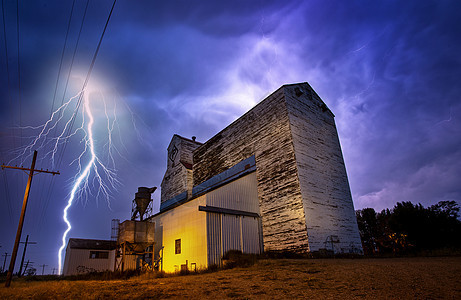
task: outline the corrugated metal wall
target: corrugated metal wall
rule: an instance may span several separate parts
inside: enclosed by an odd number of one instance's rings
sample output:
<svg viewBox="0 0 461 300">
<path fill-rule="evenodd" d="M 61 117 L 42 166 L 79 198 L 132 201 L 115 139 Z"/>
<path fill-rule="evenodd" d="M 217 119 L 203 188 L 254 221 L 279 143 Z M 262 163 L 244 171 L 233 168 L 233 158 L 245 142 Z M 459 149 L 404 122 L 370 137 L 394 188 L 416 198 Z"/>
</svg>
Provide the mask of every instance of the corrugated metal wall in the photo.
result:
<svg viewBox="0 0 461 300">
<path fill-rule="evenodd" d="M 136 270 L 139 266 L 140 268 L 140 263 L 138 260 L 138 256 L 136 255 L 131 255 L 127 254 L 126 256 L 125 254 L 125 260 L 123 270 Z"/>
<path fill-rule="evenodd" d="M 242 250 L 241 245 L 241 235 L 240 220 L 240 216 L 232 215 L 221 215 L 222 221 L 222 241 L 223 251 L 224 255 L 228 250 Z"/>
<path fill-rule="evenodd" d="M 244 211 L 258 213 L 259 215 L 259 205 L 257 189 L 257 183 L 256 172 L 254 172 L 212 191 L 206 194 L 206 204 L 210 206 Z"/>
<path fill-rule="evenodd" d="M 207 237 L 208 265 L 220 265 L 222 256 L 225 253 L 230 250 L 238 250 L 244 253 L 261 253 L 262 246 L 261 243 L 261 233 L 259 221 L 259 218 L 253 217 L 222 214 L 207 212 Z"/>
<path fill-rule="evenodd" d="M 208 265 L 220 265 L 223 254 L 230 250 L 238 250 L 244 253 L 260 253 L 262 248 L 262 235 L 259 218 L 255 217 L 231 214 L 207 212 L 207 237 Z M 221 187 L 206 194 L 206 204 L 210 206 L 260 214 L 257 192 L 257 186 L 256 173 L 254 172 Z"/>
<path fill-rule="evenodd" d="M 216 213 L 207 213 L 207 242 L 208 262 L 208 266 L 215 265 L 220 265 L 221 263 L 222 252 L 221 239 L 221 215 Z"/>
<path fill-rule="evenodd" d="M 260 235 L 262 236 L 260 231 L 259 222 L 258 218 L 245 216 L 241 216 L 242 232 L 242 239 L 243 243 L 242 248 L 242 252 L 247 253 L 261 253 L 262 244 L 260 246 Z"/>
</svg>

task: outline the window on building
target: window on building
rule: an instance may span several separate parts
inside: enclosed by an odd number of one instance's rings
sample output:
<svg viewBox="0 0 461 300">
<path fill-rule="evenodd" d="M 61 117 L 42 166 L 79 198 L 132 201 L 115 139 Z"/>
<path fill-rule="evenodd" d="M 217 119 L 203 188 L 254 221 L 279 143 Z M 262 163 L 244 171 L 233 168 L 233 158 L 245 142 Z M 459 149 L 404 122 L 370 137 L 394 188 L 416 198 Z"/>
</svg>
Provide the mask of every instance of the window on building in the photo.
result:
<svg viewBox="0 0 461 300">
<path fill-rule="evenodd" d="M 171 161 L 174 162 L 177 154 L 178 152 L 178 150 L 176 146 L 174 145 L 168 156 Z"/>
<path fill-rule="evenodd" d="M 90 259 L 108 259 L 109 257 L 109 252 L 107 251 L 90 251 Z"/>
<path fill-rule="evenodd" d="M 175 242 L 175 254 L 181 254 L 181 239 L 176 239 Z"/>
</svg>

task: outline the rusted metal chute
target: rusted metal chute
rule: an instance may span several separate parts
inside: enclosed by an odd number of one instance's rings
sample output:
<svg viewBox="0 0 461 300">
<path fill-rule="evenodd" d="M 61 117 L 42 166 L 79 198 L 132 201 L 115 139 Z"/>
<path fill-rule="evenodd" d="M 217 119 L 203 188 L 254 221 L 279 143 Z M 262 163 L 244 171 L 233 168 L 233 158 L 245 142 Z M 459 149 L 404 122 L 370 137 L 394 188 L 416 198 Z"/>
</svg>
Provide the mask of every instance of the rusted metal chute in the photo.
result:
<svg viewBox="0 0 461 300">
<path fill-rule="evenodd" d="M 117 250 L 115 268 L 117 270 L 123 271 L 131 269 L 148 268 L 152 268 L 154 244 L 155 224 L 149 218 L 152 214 L 152 200 L 151 195 L 157 188 L 138 187 L 138 192 L 135 193 L 135 198 L 132 202 L 132 213 L 131 220 L 126 220 L 118 225 L 116 230 L 112 230 L 117 233 Z"/>
<path fill-rule="evenodd" d="M 135 199 L 133 200 L 132 215 L 131 220 L 135 220 L 139 214 L 139 221 L 143 221 L 145 215 L 148 215 L 152 213 L 152 201 L 151 194 L 158 188 L 156 187 L 149 188 L 145 187 L 138 187 L 138 191 L 135 195 Z"/>
</svg>

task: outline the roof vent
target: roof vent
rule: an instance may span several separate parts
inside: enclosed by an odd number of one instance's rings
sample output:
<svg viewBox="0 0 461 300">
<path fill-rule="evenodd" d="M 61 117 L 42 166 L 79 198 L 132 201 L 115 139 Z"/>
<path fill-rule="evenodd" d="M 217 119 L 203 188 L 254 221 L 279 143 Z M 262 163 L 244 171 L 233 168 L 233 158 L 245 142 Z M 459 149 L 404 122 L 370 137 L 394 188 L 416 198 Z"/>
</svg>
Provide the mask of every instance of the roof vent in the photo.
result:
<svg viewBox="0 0 461 300">
<path fill-rule="evenodd" d="M 196 141 L 196 136 L 192 136 L 192 141 L 196 142 L 194 141 Z"/>
</svg>

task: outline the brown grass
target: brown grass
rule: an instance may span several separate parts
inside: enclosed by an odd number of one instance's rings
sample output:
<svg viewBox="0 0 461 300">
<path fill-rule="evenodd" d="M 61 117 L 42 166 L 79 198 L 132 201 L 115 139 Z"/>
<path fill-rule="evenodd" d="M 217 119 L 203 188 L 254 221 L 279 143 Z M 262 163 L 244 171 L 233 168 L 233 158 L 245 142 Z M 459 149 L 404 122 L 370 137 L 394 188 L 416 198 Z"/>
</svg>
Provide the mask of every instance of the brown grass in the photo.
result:
<svg viewBox="0 0 461 300">
<path fill-rule="evenodd" d="M 126 280 L 55 281 L 39 282 L 13 281 L 10 288 L 0 287 L 0 299 L 154 299 L 171 298 L 218 299 L 225 298 L 248 299 L 284 299 L 289 298 L 332 299 L 354 299 L 358 298 L 383 299 L 461 299 L 461 257 L 441 257 L 429 258 L 420 258 L 349 259 L 297 259 L 263 260 L 248 268 L 239 268 L 195 275 L 154 278 L 144 275 Z"/>
</svg>

